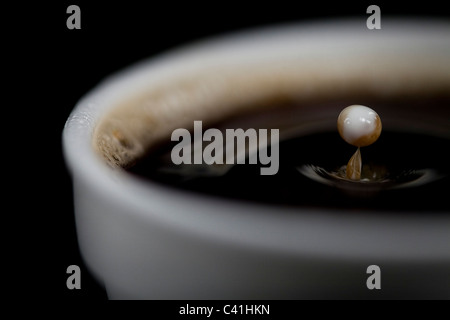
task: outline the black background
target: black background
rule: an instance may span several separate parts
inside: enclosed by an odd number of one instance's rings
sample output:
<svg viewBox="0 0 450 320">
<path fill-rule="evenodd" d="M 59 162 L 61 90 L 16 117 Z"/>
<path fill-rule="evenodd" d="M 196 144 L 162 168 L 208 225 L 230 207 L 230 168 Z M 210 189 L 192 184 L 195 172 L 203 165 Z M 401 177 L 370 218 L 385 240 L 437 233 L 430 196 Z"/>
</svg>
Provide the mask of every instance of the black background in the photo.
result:
<svg viewBox="0 0 450 320">
<path fill-rule="evenodd" d="M 370 4 L 380 5 L 382 18 L 389 16 L 438 16 L 448 19 L 449 15 L 440 3 L 406 2 L 395 5 L 382 1 L 347 4 L 337 1 L 326 3 L 319 1 L 297 1 L 237 2 L 209 1 L 201 4 L 193 1 L 175 2 L 121 2 L 116 4 L 88 1 L 60 1 L 53 4 L 35 3 L 31 4 L 21 3 L 10 8 L 4 8 L 3 51 L 6 55 L 4 70 L 12 66 L 13 72 L 3 73 L 6 95 L 12 95 L 11 102 L 3 109 L 14 113 L 5 119 L 13 130 L 4 137 L 4 144 L 18 149 L 13 159 L 7 158 L 6 171 L 13 176 L 7 200 L 13 200 L 13 209 L 8 210 L 14 221 L 6 226 L 14 235 L 8 246 L 12 253 L 7 263 L 15 272 L 8 273 L 18 296 L 31 295 L 37 299 L 106 299 L 105 292 L 90 275 L 79 253 L 74 222 L 71 181 L 61 151 L 61 134 L 66 120 L 77 101 L 106 76 L 142 59 L 151 57 L 183 44 L 219 34 L 247 28 L 277 23 L 344 17 L 360 18 L 363 28 L 368 15 L 365 11 Z M 82 275 L 81 290 L 68 290 L 66 286 L 66 268 L 72 264 L 80 266 Z M 67 6 L 77 4 L 81 10 L 81 30 L 67 30 Z M 20 166 L 15 171 L 12 161 Z M 16 121 L 23 120 L 25 126 Z"/>
</svg>

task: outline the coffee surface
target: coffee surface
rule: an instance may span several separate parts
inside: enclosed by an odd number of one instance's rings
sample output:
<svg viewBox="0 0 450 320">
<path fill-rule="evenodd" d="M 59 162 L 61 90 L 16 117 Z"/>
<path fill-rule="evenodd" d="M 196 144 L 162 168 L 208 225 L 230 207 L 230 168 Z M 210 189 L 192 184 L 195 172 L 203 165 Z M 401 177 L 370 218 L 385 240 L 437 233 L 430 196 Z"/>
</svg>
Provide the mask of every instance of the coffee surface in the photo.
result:
<svg viewBox="0 0 450 320">
<path fill-rule="evenodd" d="M 126 170 L 141 178 L 191 192 L 206 194 L 218 197 L 284 206 L 305 207 L 338 208 L 351 210 L 406 211 L 421 211 L 448 212 L 450 208 L 447 198 L 450 172 L 450 140 L 448 136 L 448 119 L 443 118 L 450 108 L 449 99 L 426 101 L 394 101 L 390 103 L 376 101 L 366 104 L 382 111 L 379 116 L 388 123 L 377 142 L 370 146 L 362 148 L 363 170 L 368 177 L 367 181 L 349 182 L 335 177 L 357 149 L 342 140 L 336 129 L 317 126 L 311 130 L 302 130 L 302 126 L 289 131 L 298 116 L 299 123 L 304 116 L 301 106 L 274 108 L 225 120 L 210 127 L 222 129 L 228 128 L 280 127 L 289 122 L 280 132 L 290 132 L 282 136 L 279 146 L 279 171 L 274 175 L 260 175 L 260 168 L 265 165 L 248 163 L 231 165 L 183 164 L 174 165 L 170 156 L 172 148 L 177 143 L 169 141 L 154 148 Z M 443 129 L 431 134 L 423 128 L 434 124 L 426 124 L 427 116 L 419 117 L 424 109 L 442 114 L 440 125 Z M 346 102 L 341 101 L 318 106 L 317 113 L 324 109 L 338 109 Z M 407 111 L 412 111 L 411 123 L 417 126 L 408 126 L 404 119 L 389 119 L 398 116 Z"/>
</svg>

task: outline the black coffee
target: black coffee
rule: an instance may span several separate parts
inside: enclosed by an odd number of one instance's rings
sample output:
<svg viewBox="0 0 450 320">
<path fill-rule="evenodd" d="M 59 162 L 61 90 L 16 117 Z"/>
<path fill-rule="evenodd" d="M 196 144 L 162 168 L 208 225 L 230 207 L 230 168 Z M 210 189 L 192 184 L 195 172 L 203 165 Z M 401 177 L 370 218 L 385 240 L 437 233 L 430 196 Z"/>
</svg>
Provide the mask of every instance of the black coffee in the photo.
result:
<svg viewBox="0 0 450 320">
<path fill-rule="evenodd" d="M 185 190 L 222 197 L 285 206 L 336 208 L 352 210 L 405 211 L 421 211 L 448 212 L 450 208 L 448 197 L 450 170 L 450 140 L 448 136 L 450 126 L 448 117 L 444 121 L 444 135 L 431 135 L 401 125 L 384 127 L 380 138 L 372 145 L 361 149 L 363 164 L 363 180 L 358 182 L 346 180 L 342 170 L 356 149 L 342 140 L 337 131 L 332 129 L 302 133 L 284 138 L 279 145 L 279 169 L 276 175 L 260 175 L 261 164 L 240 164 L 224 166 L 215 166 L 187 164 L 175 166 L 171 160 L 170 154 L 174 143 L 169 141 L 150 152 L 127 170 L 133 174 L 149 180 Z M 287 108 L 273 108 L 260 113 L 227 120 L 210 127 L 231 128 L 241 125 L 245 127 L 260 126 L 270 123 L 272 127 L 282 126 L 286 119 L 295 122 L 295 117 L 300 115 L 294 110 L 300 110 L 301 106 L 291 106 Z M 397 101 L 390 103 L 377 101 L 366 103 L 380 114 L 382 121 L 390 122 L 379 110 L 409 110 L 429 110 L 447 115 L 450 108 L 449 99 L 433 101 L 434 107 L 423 109 L 428 102 Z M 340 109 L 355 102 L 339 102 L 328 104 L 327 108 L 336 109 L 336 119 Z M 423 120 L 415 113 L 415 122 Z M 397 112 L 388 112 L 395 116 Z M 292 116 L 285 117 L 291 112 Z"/>
</svg>

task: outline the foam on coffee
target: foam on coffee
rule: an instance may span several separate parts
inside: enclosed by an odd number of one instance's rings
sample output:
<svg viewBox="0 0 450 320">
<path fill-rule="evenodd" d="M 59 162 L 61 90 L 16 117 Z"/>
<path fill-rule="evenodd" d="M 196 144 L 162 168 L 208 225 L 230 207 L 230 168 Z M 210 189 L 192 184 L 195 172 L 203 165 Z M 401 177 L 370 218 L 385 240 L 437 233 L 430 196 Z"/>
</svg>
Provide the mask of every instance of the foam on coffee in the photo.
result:
<svg viewBox="0 0 450 320">
<path fill-rule="evenodd" d="M 307 105 L 311 102 L 337 100 L 346 97 L 354 97 L 357 104 L 357 97 L 382 97 L 388 99 L 396 99 L 403 96 L 422 98 L 438 95 L 447 95 L 450 90 L 450 50 L 448 44 L 445 51 L 428 50 L 423 48 L 389 52 L 372 52 L 368 49 L 363 56 L 360 52 L 356 55 L 339 53 L 320 56 L 315 58 L 299 56 L 286 59 L 255 59 L 255 61 L 228 65 L 218 64 L 193 72 L 185 73 L 163 82 L 135 96 L 125 97 L 109 110 L 101 119 L 95 129 L 93 140 L 94 147 L 112 167 L 128 167 L 142 157 L 156 144 L 169 137 L 173 130 L 180 128 L 191 128 L 194 120 L 202 120 L 205 125 L 212 124 L 237 114 L 257 111 L 274 105 L 281 106 L 293 102 L 299 105 Z M 334 126 L 337 110 L 326 110 L 305 111 L 304 123 L 313 123 Z M 432 121 L 448 121 L 437 118 Z M 389 127 L 389 119 L 385 124 Z"/>
</svg>

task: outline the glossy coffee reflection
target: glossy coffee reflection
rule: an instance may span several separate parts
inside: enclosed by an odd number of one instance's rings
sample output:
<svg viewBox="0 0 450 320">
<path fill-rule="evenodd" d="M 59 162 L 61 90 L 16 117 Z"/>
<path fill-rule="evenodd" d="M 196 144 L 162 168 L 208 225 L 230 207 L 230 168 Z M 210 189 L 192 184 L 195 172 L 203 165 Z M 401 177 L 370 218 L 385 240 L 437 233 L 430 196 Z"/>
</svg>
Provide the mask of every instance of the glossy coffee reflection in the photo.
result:
<svg viewBox="0 0 450 320">
<path fill-rule="evenodd" d="M 400 125 L 388 125 L 376 143 L 363 149 L 362 181 L 358 182 L 347 181 L 342 169 L 354 151 L 354 147 L 344 142 L 337 131 L 331 128 L 312 131 L 306 134 L 293 131 L 279 143 L 280 161 L 280 170 L 275 176 L 259 176 L 260 165 L 236 164 L 231 166 L 209 165 L 175 165 L 171 162 L 170 153 L 173 143 L 168 142 L 149 152 L 133 166 L 126 169 L 131 173 L 140 177 L 184 190 L 221 197 L 286 206 L 334 208 L 369 210 L 377 209 L 381 212 L 398 211 L 428 211 L 445 212 L 450 209 L 445 194 L 449 181 L 450 166 L 450 156 L 447 151 L 450 146 L 448 135 L 416 132 Z M 263 112 L 245 114 L 216 124 L 220 128 L 231 128 L 239 125 L 245 127 L 260 127 L 286 124 L 287 115 L 290 122 L 296 115 L 296 110 L 301 110 L 302 105 L 294 105 L 288 107 L 274 105 Z M 406 111 L 415 106 L 416 110 L 450 110 L 450 99 L 442 97 L 438 99 L 430 97 L 421 101 L 413 101 L 406 99 L 391 102 L 372 100 L 373 104 L 379 106 L 388 122 L 395 122 L 398 111 Z M 338 110 L 339 104 L 329 102 L 326 107 Z M 421 122 L 420 118 L 412 118 L 411 122 Z M 287 132 L 289 128 L 285 127 L 283 132 Z M 434 100 L 435 106 L 429 103 Z M 397 109 L 397 113 L 389 112 Z"/>
</svg>

